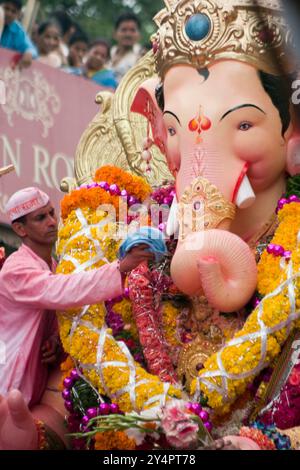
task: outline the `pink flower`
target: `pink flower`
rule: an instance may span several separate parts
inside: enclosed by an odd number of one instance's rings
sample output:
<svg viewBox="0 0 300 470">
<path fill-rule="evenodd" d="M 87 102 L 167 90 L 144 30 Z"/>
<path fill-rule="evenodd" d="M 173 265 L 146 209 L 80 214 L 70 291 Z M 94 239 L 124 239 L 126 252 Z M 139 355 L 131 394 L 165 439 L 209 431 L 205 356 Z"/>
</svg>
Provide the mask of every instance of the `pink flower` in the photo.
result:
<svg viewBox="0 0 300 470">
<path fill-rule="evenodd" d="M 161 425 L 163 430 L 170 445 L 176 448 L 186 449 L 197 443 L 198 437 L 197 435 L 198 431 L 198 425 L 192 420 L 192 416 L 188 411 L 186 407 L 186 402 L 179 400 L 170 400 L 162 410 L 161 417 Z"/>
<path fill-rule="evenodd" d="M 290 385 L 294 386 L 298 386 L 300 383 L 300 372 L 295 369 L 294 369 L 291 374 L 289 378 L 289 381 Z"/>
</svg>

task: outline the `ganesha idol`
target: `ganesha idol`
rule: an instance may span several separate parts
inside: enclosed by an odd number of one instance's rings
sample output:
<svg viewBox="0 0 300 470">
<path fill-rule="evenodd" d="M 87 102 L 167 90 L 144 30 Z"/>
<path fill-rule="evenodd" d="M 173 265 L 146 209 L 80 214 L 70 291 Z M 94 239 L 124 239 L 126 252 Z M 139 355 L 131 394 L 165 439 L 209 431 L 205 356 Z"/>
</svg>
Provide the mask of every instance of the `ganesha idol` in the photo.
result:
<svg viewBox="0 0 300 470">
<path fill-rule="evenodd" d="M 275 449 L 297 447 L 300 421 L 299 403 L 300 369 L 296 360 L 287 360 L 297 341 L 297 330 L 300 326 L 299 295 L 300 250 L 298 245 L 300 225 L 299 141 L 288 79 L 297 69 L 291 55 L 292 39 L 278 0 L 165 0 L 165 8 L 154 18 L 159 29 L 153 38 L 153 49 L 125 78 L 114 97 L 104 93 L 98 95 L 103 111 L 89 126 L 79 145 L 75 161 L 76 190 L 69 180 L 69 193 L 62 202 L 62 221 L 57 248 L 60 259 L 58 271 L 66 274 L 99 266 L 116 258 L 120 240 L 111 237 L 115 222 L 105 220 L 105 211 L 96 210 L 100 204 L 114 203 L 117 195 L 123 195 L 134 203 L 157 198 L 171 206 L 165 229 L 172 258 L 152 267 L 143 264 L 128 276 L 124 298 L 110 300 L 104 304 L 58 313 L 62 343 L 70 357 L 63 366 L 65 406 L 71 414 L 68 420 L 70 431 L 95 437 L 95 449 L 134 449 L 143 443 L 142 433 L 121 434 L 122 412 L 136 429 L 150 420 L 154 436 L 162 429 L 171 447 L 196 448 L 197 444 L 169 422 L 185 419 L 187 411 L 201 417 L 202 440 L 229 436 L 235 447 L 250 449 Z M 271 401 L 290 388 L 297 404 L 274 420 Z M 56 397 L 50 397 L 49 392 L 42 402 L 59 410 Z M 274 370 L 270 384 L 265 379 L 267 366 Z M 167 445 L 151 436 L 152 445 Z M 164 180 L 169 180 L 175 187 L 164 188 Z M 264 414 L 267 396 L 269 410 Z M 139 343 L 140 355 L 133 339 Z M 112 440 L 111 431 L 118 431 Z"/>
<path fill-rule="evenodd" d="M 252 313 L 243 327 L 234 324 L 237 331 L 233 340 L 221 346 L 216 354 L 210 357 L 191 385 L 191 391 L 205 394 L 213 408 L 224 412 L 251 381 L 278 353 L 292 328 L 296 326 L 299 316 L 296 312 L 297 302 L 288 294 L 297 287 L 288 287 L 290 277 L 294 276 L 297 270 L 290 260 L 291 251 L 297 244 L 297 231 L 291 245 L 271 244 L 267 252 L 283 270 L 276 273 L 276 281 L 269 284 L 263 277 L 269 274 L 256 264 L 263 244 L 266 248 L 279 222 L 275 213 L 277 204 L 286 191 L 286 171 L 291 175 L 296 173 L 298 141 L 285 79 L 282 74 L 292 73 L 296 68 L 287 52 L 291 48 L 289 31 L 285 30 L 279 2 L 258 2 L 259 8 L 248 1 L 194 1 L 166 1 L 167 7 L 155 17 L 160 29 L 153 39 L 153 50 L 158 76 L 145 81 L 137 91 L 131 109 L 146 116 L 151 124 L 154 142 L 166 156 L 168 166 L 176 181 L 176 193 L 167 227 L 168 234 L 179 232 L 178 246 L 171 262 L 171 276 L 177 287 L 187 295 L 194 297 L 201 316 L 211 316 L 211 326 L 221 325 L 223 340 L 230 322 L 221 324 L 212 312 L 230 313 L 240 311 L 253 296 L 257 288 L 266 297 Z M 279 299 L 285 314 L 275 320 Z"/>
</svg>

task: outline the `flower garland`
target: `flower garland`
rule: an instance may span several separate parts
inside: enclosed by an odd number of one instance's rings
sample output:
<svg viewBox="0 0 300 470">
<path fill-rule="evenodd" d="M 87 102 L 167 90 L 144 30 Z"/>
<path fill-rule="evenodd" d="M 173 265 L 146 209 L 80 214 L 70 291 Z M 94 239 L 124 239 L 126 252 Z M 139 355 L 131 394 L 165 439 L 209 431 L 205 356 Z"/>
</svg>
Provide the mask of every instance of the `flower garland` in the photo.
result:
<svg viewBox="0 0 300 470">
<path fill-rule="evenodd" d="M 207 360 L 204 369 L 200 371 L 198 378 L 193 381 L 192 392 L 197 394 L 201 390 L 209 400 L 209 405 L 221 414 L 226 413 L 237 397 L 242 394 L 258 373 L 269 364 L 279 353 L 292 328 L 299 327 L 300 285 L 299 273 L 300 269 L 300 248 L 298 244 L 298 236 L 300 228 L 300 205 L 294 198 L 286 201 L 279 207 L 278 217 L 280 223 L 272 241 L 272 245 L 278 245 L 284 248 L 281 256 L 269 249 L 264 252 L 258 266 L 258 289 L 260 294 L 265 296 L 248 318 L 243 328 L 234 336 L 233 340 L 226 344 L 222 349 Z M 287 251 L 292 252 L 289 257 L 283 255 Z"/>
<path fill-rule="evenodd" d="M 112 330 L 106 325 L 107 312 L 103 303 L 82 309 L 74 309 L 58 313 L 58 318 L 61 338 L 65 351 L 71 356 L 86 379 L 99 394 L 108 397 L 119 405 L 122 411 L 140 410 L 149 407 L 173 397 L 181 398 L 181 392 L 178 388 L 159 380 L 159 378 L 148 373 L 135 361 L 123 341 L 117 341 L 112 335 Z M 74 191 L 62 200 L 63 222 L 60 228 L 57 249 L 60 260 L 57 272 L 67 274 L 74 272 L 85 263 L 85 269 L 93 269 L 101 266 L 105 263 L 104 259 L 110 262 L 115 260 L 119 245 L 119 241 L 115 239 L 116 224 L 108 221 L 101 227 L 101 222 L 106 218 L 107 213 L 103 211 L 94 211 L 99 205 L 114 201 L 115 195 L 110 194 L 112 184 L 118 185 L 119 189 L 127 184 L 127 192 L 136 198 L 144 198 L 149 192 L 149 186 L 141 178 L 133 177 L 122 170 L 111 167 L 104 167 L 96 174 L 96 178 L 100 178 L 105 183 L 111 183 L 109 187 L 109 193 L 101 187 L 82 188 Z M 101 357 L 99 358 L 100 334 L 102 338 L 102 343 Z M 124 315 L 131 324 L 129 309 Z M 112 307 L 117 316 L 118 302 Z M 124 305 L 119 309 L 122 315 Z"/>
<path fill-rule="evenodd" d="M 251 439 L 258 444 L 261 450 L 291 450 L 291 443 L 290 438 L 282 433 L 278 432 L 275 426 L 266 426 L 260 422 L 254 422 L 248 427 L 244 426 L 240 429 L 239 436 L 244 437 Z"/>
<path fill-rule="evenodd" d="M 279 429 L 287 429 L 292 428 L 298 425 L 300 421 L 300 393 L 299 389 L 300 383 L 300 364 L 296 364 L 292 370 L 285 384 L 279 394 L 271 404 L 271 406 L 267 406 L 267 410 L 260 415 L 260 422 L 271 426 L 274 422 Z"/>
<path fill-rule="evenodd" d="M 131 302 L 129 298 L 129 289 L 125 287 L 124 293 L 124 297 L 121 299 L 115 299 L 110 303 L 106 303 L 107 310 L 114 312 L 115 318 L 118 316 L 120 322 L 123 326 L 123 332 L 125 330 L 131 337 L 136 343 L 138 340 L 138 333 L 137 329 L 133 315 Z"/>
<path fill-rule="evenodd" d="M 171 207 L 174 198 L 176 194 L 175 186 L 173 185 L 168 185 L 157 189 L 152 192 L 151 197 L 151 201 L 159 205 L 160 206 L 167 206 Z M 166 229 L 167 225 L 165 220 L 163 220 L 163 214 L 162 211 L 159 215 L 159 219 L 156 224 L 158 229 L 162 231 L 165 235 L 166 233 Z"/>
<path fill-rule="evenodd" d="M 127 191 L 128 195 L 132 195 L 140 201 L 144 201 L 152 193 L 151 187 L 144 178 L 131 174 L 117 167 L 113 166 L 103 166 L 96 171 L 94 179 L 97 182 L 105 182 L 111 185 L 116 183 L 121 190 Z"/>
<path fill-rule="evenodd" d="M 87 420 L 85 429 L 81 432 L 72 434 L 71 436 L 80 439 L 84 438 L 90 443 L 95 439 L 95 450 L 130 450 L 141 449 L 150 439 L 152 446 L 156 443 L 156 448 L 162 443 L 164 449 L 188 449 L 200 447 L 213 443 L 209 433 L 212 428 L 212 425 L 209 419 L 209 413 L 201 408 L 199 404 L 192 403 L 181 400 L 171 400 L 164 406 L 150 410 L 144 411 L 139 414 L 133 412 L 124 414 L 113 413 L 99 414 Z"/>
<path fill-rule="evenodd" d="M 162 381 L 176 383 L 177 379 L 172 362 L 171 362 L 167 347 L 160 325 L 159 311 L 154 305 L 155 298 L 153 294 L 154 289 L 151 283 L 151 277 L 148 266 L 144 263 L 130 273 L 128 280 L 130 298 L 132 301 L 133 311 L 139 334 L 140 342 L 143 348 L 143 352 L 150 372 L 158 376 Z"/>
<path fill-rule="evenodd" d="M 180 323 L 181 311 L 173 305 L 171 301 L 163 302 L 161 309 L 162 323 L 162 329 L 164 333 L 166 344 L 167 342 L 170 357 L 172 360 L 173 364 L 177 364 L 178 358 L 180 351 L 184 344 L 181 338 Z"/>
<path fill-rule="evenodd" d="M 127 298 L 128 294 L 128 288 L 125 288 L 124 297 L 113 299 L 105 303 L 107 311 L 105 320 L 108 327 L 112 329 L 113 337 L 119 341 L 123 341 L 126 345 L 133 356 L 134 360 L 144 366 L 144 359 L 140 345 L 138 341 L 138 335 L 137 330 L 132 313 L 132 308 L 130 300 Z"/>
<path fill-rule="evenodd" d="M 64 221 L 71 212 L 79 208 L 84 209 L 88 207 L 95 212 L 100 205 L 111 204 L 115 209 L 118 216 L 120 198 L 118 197 L 122 196 L 126 198 L 129 206 L 144 201 L 151 193 L 151 188 L 143 178 L 129 174 L 116 167 L 110 166 L 105 166 L 96 171 L 95 178 L 95 182 L 89 185 L 85 185 L 77 189 L 64 197 L 61 203 L 61 216 Z"/>
<path fill-rule="evenodd" d="M 239 436 L 251 439 L 252 440 L 259 446 L 261 450 L 276 450 L 276 448 L 274 442 L 270 439 L 261 431 L 260 430 L 247 427 L 242 427 L 240 431 Z"/>
<path fill-rule="evenodd" d="M 67 356 L 67 357 L 64 362 L 61 363 L 60 368 L 62 372 L 62 381 L 60 387 L 62 390 L 63 386 L 63 380 L 70 375 L 71 371 L 73 370 L 75 366 L 74 362 L 70 356 Z"/>
</svg>

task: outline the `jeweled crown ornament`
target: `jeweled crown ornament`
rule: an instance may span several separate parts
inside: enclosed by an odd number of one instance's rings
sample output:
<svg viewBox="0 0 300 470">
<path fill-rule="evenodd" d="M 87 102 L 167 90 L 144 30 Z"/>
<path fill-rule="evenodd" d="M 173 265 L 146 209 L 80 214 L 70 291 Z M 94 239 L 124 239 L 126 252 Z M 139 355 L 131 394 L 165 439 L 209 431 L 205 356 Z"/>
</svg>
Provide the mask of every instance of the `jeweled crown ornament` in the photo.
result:
<svg viewBox="0 0 300 470">
<path fill-rule="evenodd" d="M 154 20 L 159 28 L 157 32 L 153 37 L 153 52 L 155 57 L 157 72 L 163 78 L 168 70 L 174 65 L 183 64 L 191 65 L 199 69 L 207 67 L 214 62 L 223 59 L 239 60 L 248 63 L 265 72 L 279 75 L 283 69 L 286 74 L 296 70 L 296 64 L 291 52 L 294 47 L 292 36 L 283 13 L 282 5 L 279 0 L 165 0 L 166 7 L 155 16 Z"/>
</svg>

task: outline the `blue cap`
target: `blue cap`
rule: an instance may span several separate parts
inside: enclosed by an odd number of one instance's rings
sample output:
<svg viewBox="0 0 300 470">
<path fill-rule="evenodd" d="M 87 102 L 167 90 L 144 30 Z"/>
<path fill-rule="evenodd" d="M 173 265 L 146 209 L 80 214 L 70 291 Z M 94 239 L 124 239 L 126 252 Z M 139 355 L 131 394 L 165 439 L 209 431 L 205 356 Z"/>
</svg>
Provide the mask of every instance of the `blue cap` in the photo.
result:
<svg viewBox="0 0 300 470">
<path fill-rule="evenodd" d="M 118 256 L 119 259 L 123 259 L 126 255 L 133 247 L 141 244 L 145 244 L 149 246 L 149 251 L 154 253 L 156 261 L 159 261 L 168 252 L 164 238 L 162 232 L 158 229 L 151 227 L 143 227 L 133 233 L 129 235 L 126 240 L 122 243 L 119 249 Z"/>
</svg>

